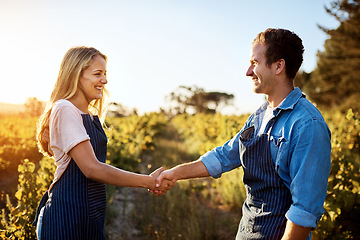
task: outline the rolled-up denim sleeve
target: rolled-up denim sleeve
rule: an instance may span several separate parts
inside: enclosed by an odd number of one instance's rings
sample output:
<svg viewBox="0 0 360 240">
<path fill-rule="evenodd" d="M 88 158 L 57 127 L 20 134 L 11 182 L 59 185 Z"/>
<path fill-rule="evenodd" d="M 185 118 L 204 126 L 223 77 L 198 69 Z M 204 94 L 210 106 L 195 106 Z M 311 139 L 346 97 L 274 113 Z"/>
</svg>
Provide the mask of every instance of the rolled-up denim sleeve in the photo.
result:
<svg viewBox="0 0 360 240">
<path fill-rule="evenodd" d="M 239 138 L 241 131 L 235 135 L 232 139 L 228 141 L 223 145 L 215 148 L 200 157 L 200 159 L 206 167 L 210 175 L 214 178 L 219 178 L 223 173 L 231 170 L 240 166 L 241 165 L 239 151 Z"/>
<path fill-rule="evenodd" d="M 331 163 L 331 134 L 326 124 L 323 120 L 311 119 L 304 123 L 299 129 L 295 137 L 291 140 L 294 148 L 291 153 L 289 167 L 291 181 L 290 188 L 293 202 L 285 216 L 294 223 L 301 226 L 315 228 L 324 211 L 323 206 L 327 191 L 327 186 Z"/>
</svg>

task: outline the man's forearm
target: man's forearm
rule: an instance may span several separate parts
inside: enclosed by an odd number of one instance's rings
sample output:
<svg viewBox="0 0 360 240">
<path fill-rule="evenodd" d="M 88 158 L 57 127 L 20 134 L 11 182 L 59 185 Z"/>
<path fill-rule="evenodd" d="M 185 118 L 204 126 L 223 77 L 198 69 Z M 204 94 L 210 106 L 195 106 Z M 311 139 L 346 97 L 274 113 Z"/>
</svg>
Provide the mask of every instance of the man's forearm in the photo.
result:
<svg viewBox="0 0 360 240">
<path fill-rule="evenodd" d="M 287 220 L 287 222 L 284 234 L 282 238 L 282 240 L 305 240 L 308 236 L 310 234 L 311 228 L 309 227 L 304 227 L 297 225 L 293 223 L 289 220 Z"/>
<path fill-rule="evenodd" d="M 170 170 L 173 170 L 177 180 L 194 178 L 207 177 L 211 176 L 210 175 L 207 169 L 200 159 L 192 162 L 182 164 L 175 167 Z"/>
<path fill-rule="evenodd" d="M 159 187 L 161 184 L 163 179 L 166 179 L 173 182 L 174 183 L 179 180 L 186 179 L 195 178 L 206 177 L 210 176 L 209 172 L 208 171 L 204 164 L 199 160 L 196 161 L 182 164 L 174 167 L 168 170 L 166 170 L 162 172 L 161 173 L 156 180 L 156 187 Z"/>
</svg>

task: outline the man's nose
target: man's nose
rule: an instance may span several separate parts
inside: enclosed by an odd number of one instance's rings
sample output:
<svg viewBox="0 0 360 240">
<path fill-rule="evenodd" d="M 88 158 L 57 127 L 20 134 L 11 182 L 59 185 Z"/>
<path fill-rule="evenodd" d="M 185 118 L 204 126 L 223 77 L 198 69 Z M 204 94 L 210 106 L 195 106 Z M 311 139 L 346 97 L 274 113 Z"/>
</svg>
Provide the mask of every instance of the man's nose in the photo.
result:
<svg viewBox="0 0 360 240">
<path fill-rule="evenodd" d="M 246 73 L 246 76 L 252 76 L 253 74 L 253 66 L 251 65 L 248 69 Z"/>
</svg>

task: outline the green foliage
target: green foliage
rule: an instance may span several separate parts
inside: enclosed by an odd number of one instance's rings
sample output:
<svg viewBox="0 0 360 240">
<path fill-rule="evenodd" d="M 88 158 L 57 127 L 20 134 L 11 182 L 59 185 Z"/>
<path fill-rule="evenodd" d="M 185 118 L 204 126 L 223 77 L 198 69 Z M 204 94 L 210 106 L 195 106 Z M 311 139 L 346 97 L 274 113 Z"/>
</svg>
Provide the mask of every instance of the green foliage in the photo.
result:
<svg viewBox="0 0 360 240">
<path fill-rule="evenodd" d="M 328 190 L 326 200 L 324 205 L 325 213 L 316 231 L 322 239 L 360 239 L 360 225 L 358 221 L 360 214 L 360 175 L 359 171 L 360 165 L 360 120 L 359 116 L 354 114 L 351 108 L 346 115 L 339 112 L 328 115 L 328 123 L 332 133 L 332 166 L 328 183 Z"/>
<path fill-rule="evenodd" d="M 172 123 L 177 130 L 180 136 L 180 139 L 184 141 L 186 146 L 189 150 L 201 155 L 215 147 L 224 144 L 228 140 L 232 138 L 241 128 L 248 116 L 248 115 L 235 116 L 235 115 L 230 116 L 218 114 L 198 114 L 192 115 L 186 114 L 182 114 L 177 116 L 172 119 Z"/>
<path fill-rule="evenodd" d="M 108 127 L 106 132 L 108 137 L 108 149 L 107 158 L 111 164 L 126 170 L 133 171 L 138 170 L 139 165 L 142 161 L 146 161 L 146 164 L 149 164 L 144 157 L 155 150 L 154 140 L 163 129 L 167 121 L 167 117 L 162 114 L 150 113 L 152 114 L 141 116 L 134 115 L 124 118 L 109 118 L 106 123 Z"/>
<path fill-rule="evenodd" d="M 192 160 L 233 137 L 241 128 L 247 116 L 224 116 L 220 114 L 211 114 L 179 115 L 170 120 L 164 115 L 155 113 L 142 116 L 132 116 L 125 118 L 109 118 L 106 124 L 110 127 L 106 130 L 109 139 L 107 159 L 114 165 L 124 169 L 150 173 L 153 168 L 162 165 L 169 167 Z M 179 182 L 170 192 L 159 198 L 149 194 L 144 190 L 135 190 L 140 192 L 134 200 L 137 201 L 131 218 L 146 239 L 228 239 L 234 237 L 240 218 L 240 209 L 245 197 L 245 192 L 242 182 L 242 169 L 236 169 L 215 180 L 210 178 Z M 353 239 L 360 238 L 358 218 L 360 214 L 359 186 L 360 148 L 360 117 L 350 109 L 345 115 L 340 112 L 325 112 L 324 116 L 332 132 L 332 166 L 329 181 L 327 198 L 324 205 L 325 213 L 314 233 L 321 239 Z M 39 200 L 52 181 L 55 166 L 52 159 L 43 158 L 37 167 L 37 159 L 32 160 L 24 160 L 17 165 L 19 173 L 17 192 L 11 195 L 3 195 L 4 207 L 1 211 L 0 238 L 7 239 L 34 239 L 35 228 L 31 226 Z M 34 137 L 34 127 L 27 118 L 1 118 L 0 121 L 5 124 L 10 131 L 1 130 L 0 141 L 7 142 L 7 146 L 1 146 L 8 151 L 7 156 L 15 155 L 19 157 L 36 156 L 37 152 Z M 112 213 L 116 217 L 119 213 Z"/>
<path fill-rule="evenodd" d="M 243 172 L 242 168 L 238 168 L 223 174 L 220 179 L 212 181 L 211 189 L 210 189 L 212 201 L 220 205 L 223 205 L 228 207 L 231 209 L 239 211 L 241 209 L 244 202 L 246 198 L 246 192 L 245 188 L 243 184 Z M 240 218 L 236 220 L 239 222 Z"/>
<path fill-rule="evenodd" d="M 31 162 L 35 163 L 36 167 L 42 156 L 38 150 L 35 136 L 36 132 L 36 124 L 37 118 L 33 117 L 27 117 L 20 115 L 2 115 L 0 118 L 0 123 L 1 127 L 0 132 L 0 183 L 1 195 L 10 194 L 11 198 L 9 199 L 14 199 L 14 195 L 17 190 L 18 176 L 18 165 L 25 159 L 27 159 Z M 6 199 L 0 199 L 0 208 L 4 208 L 6 205 Z"/>
<path fill-rule="evenodd" d="M 37 149 L 37 145 L 35 137 L 36 129 L 36 124 L 37 118 L 33 117 L 29 117 L 25 118 L 17 115 L 11 116 L 4 116 L 0 117 L 0 123 L 1 127 L 0 134 L 0 175 L 4 176 L 4 175 L 16 173 L 17 167 L 22 160 L 26 158 L 33 162 L 41 160 L 41 155 Z"/>
<path fill-rule="evenodd" d="M 35 239 L 35 227 L 31 226 L 36 214 L 37 205 L 45 191 L 46 191 L 52 181 L 55 168 L 52 159 L 44 157 L 40 164 L 40 169 L 35 173 L 35 164 L 26 159 L 18 166 L 19 176 L 18 190 L 15 194 L 17 202 L 16 208 L 11 202 L 9 195 L 6 196 L 6 205 L 7 209 L 2 209 L 1 216 L 1 228 L 0 237 L 3 239 Z"/>
<path fill-rule="evenodd" d="M 318 57 L 317 68 L 311 73 L 311 77 L 304 85 L 304 90 L 311 100 L 315 102 L 318 106 L 325 108 L 338 108 L 344 112 L 351 107 L 355 111 L 360 111 L 360 105 L 357 103 L 360 96 L 360 71 L 359 67 L 360 61 L 360 0 L 336 0 L 331 2 L 331 6 L 327 8 L 327 12 L 339 21 L 339 27 L 336 29 L 328 29 L 320 27 L 329 37 L 325 42 L 324 46 L 325 50 L 322 52 L 318 52 Z"/>
<path fill-rule="evenodd" d="M 234 116 L 236 115 L 229 116 L 218 114 L 194 114 L 196 115 L 181 114 L 172 119 L 172 122 L 177 130 L 186 147 L 189 151 L 193 151 L 200 155 L 205 153 L 215 147 L 222 145 L 233 137 L 242 127 L 249 115 Z M 242 181 L 243 177 L 243 173 L 242 169 L 234 169 L 236 170 L 223 174 L 221 178 L 216 180 L 211 180 L 211 186 L 208 190 L 213 202 L 219 205 L 224 205 L 233 209 L 240 209 L 246 197 L 245 189 Z"/>
</svg>

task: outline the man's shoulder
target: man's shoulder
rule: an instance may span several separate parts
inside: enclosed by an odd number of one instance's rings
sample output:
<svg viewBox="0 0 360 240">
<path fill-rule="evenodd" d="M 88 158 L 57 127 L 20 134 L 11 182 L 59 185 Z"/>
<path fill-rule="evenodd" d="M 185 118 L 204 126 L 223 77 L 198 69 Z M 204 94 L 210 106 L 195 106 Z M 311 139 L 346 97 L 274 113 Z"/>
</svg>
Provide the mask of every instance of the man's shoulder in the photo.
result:
<svg viewBox="0 0 360 240">
<path fill-rule="evenodd" d="M 316 107 L 315 105 L 305 98 L 301 98 L 292 110 L 290 114 L 287 118 L 287 123 L 293 130 L 298 131 L 314 131 L 315 128 L 317 132 L 321 129 L 326 132 L 331 133 L 326 122 L 320 111 Z"/>
<path fill-rule="evenodd" d="M 295 104 L 294 111 L 299 113 L 299 117 L 303 118 L 304 119 L 319 120 L 324 121 L 324 119 L 321 113 L 313 103 L 312 103 L 307 99 L 303 97 L 302 99 L 301 97 L 296 105 Z"/>
</svg>

